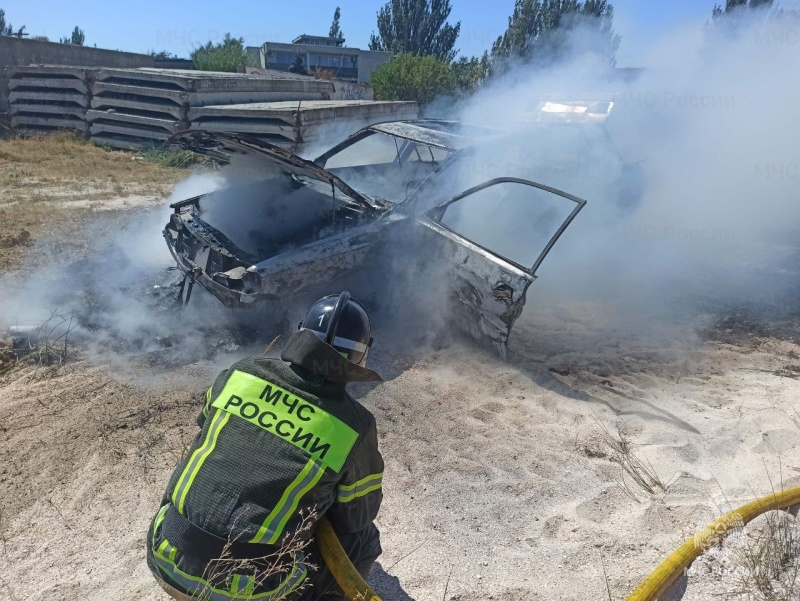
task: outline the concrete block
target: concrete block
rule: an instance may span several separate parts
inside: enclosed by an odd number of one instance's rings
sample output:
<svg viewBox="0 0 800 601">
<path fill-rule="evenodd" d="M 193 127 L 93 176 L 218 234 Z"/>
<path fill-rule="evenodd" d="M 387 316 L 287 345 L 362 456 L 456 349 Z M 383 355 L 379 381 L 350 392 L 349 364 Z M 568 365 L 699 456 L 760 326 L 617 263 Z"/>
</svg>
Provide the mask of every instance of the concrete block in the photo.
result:
<svg viewBox="0 0 800 601">
<path fill-rule="evenodd" d="M 408 118 L 416 118 L 418 114 L 418 105 L 414 102 L 344 101 L 319 101 L 254 103 L 195 107 L 190 108 L 188 114 L 189 120 L 193 122 L 201 122 L 209 118 L 230 118 L 275 119 L 290 124 L 309 125 L 341 119 L 359 118 L 375 122 L 391 120 L 400 120 Z"/>
<path fill-rule="evenodd" d="M 171 119 L 164 119 L 112 111 L 89 110 L 86 114 L 86 120 L 91 124 L 96 122 L 115 123 L 126 123 L 141 126 L 145 129 L 163 130 L 171 134 L 188 128 L 188 124 L 179 120 Z"/>
<path fill-rule="evenodd" d="M 76 91 L 46 91 L 33 90 L 29 91 L 23 90 L 19 91 L 9 92 L 8 99 L 10 103 L 17 103 L 21 101 L 31 101 L 35 103 L 50 102 L 62 104 L 66 106 L 71 105 L 75 105 L 83 107 L 87 107 L 89 103 L 88 96 Z"/>
<path fill-rule="evenodd" d="M 36 78 L 8 79 L 8 84 L 9 92 L 17 90 L 40 91 L 49 91 L 53 92 L 61 90 L 68 91 L 76 91 L 83 94 L 88 94 L 88 88 L 85 81 L 75 78 Z"/>
<path fill-rule="evenodd" d="M 74 117 L 81 120 L 85 118 L 86 109 L 79 106 L 62 106 L 50 104 L 26 104 L 10 103 L 9 111 L 12 116 L 19 115 L 41 116 L 46 117 L 49 115 L 62 115 Z"/>
<path fill-rule="evenodd" d="M 87 69 L 83 67 L 75 67 L 56 65 L 30 65 L 26 66 L 14 66 L 8 67 L 8 77 L 11 79 L 32 79 L 55 78 L 63 79 L 74 78 L 83 81 L 87 81 L 88 75 Z"/>
<path fill-rule="evenodd" d="M 179 106 L 188 106 L 188 93 L 181 90 L 163 89 L 152 87 L 147 87 L 128 85 L 117 83 L 99 81 L 92 84 L 92 92 L 93 96 L 121 96 L 135 98 L 142 102 L 165 100 L 170 101 Z"/>
<path fill-rule="evenodd" d="M 190 129 L 201 129 L 206 131 L 223 133 L 232 132 L 245 134 L 262 139 L 277 140 L 288 143 L 295 143 L 300 139 L 300 135 L 297 129 L 286 126 L 284 127 L 267 127 L 257 124 L 248 124 L 246 123 L 234 124 L 222 122 L 206 122 L 201 125 L 191 124 Z"/>
<path fill-rule="evenodd" d="M 78 131 L 84 134 L 88 133 L 88 126 L 84 121 L 62 116 L 53 116 L 49 117 L 43 116 L 12 115 L 11 120 L 12 130 L 21 132 L 30 131 L 36 129 L 47 130 L 51 131 L 65 129 L 69 129 Z"/>
<path fill-rule="evenodd" d="M 157 118 L 173 118 L 179 121 L 186 121 L 186 108 L 175 104 L 169 101 L 155 102 L 150 102 L 139 100 L 134 97 L 129 97 L 121 98 L 106 96 L 94 96 L 91 101 L 91 108 L 98 110 L 107 110 L 111 109 L 121 113 L 130 113 L 135 111 L 136 114 L 140 114 Z"/>
<path fill-rule="evenodd" d="M 161 130 L 156 130 L 133 126 L 122 123 L 116 123 L 100 122 L 96 121 L 90 125 L 89 131 L 92 135 L 99 134 L 116 134 L 133 138 L 156 141 L 160 143 L 169 138 L 172 134 L 169 132 Z"/>
<path fill-rule="evenodd" d="M 333 83 L 325 80 L 254 76 L 246 74 L 145 68 L 139 69 L 98 69 L 94 76 L 97 81 L 145 87 L 158 87 L 165 89 L 181 90 L 195 92 L 233 92 L 237 91 L 242 92 L 262 91 L 302 93 L 331 94 L 335 91 Z"/>
<path fill-rule="evenodd" d="M 158 141 L 144 138 L 133 137 L 110 133 L 99 133 L 91 136 L 91 141 L 95 144 L 101 146 L 107 146 L 123 150 L 145 150 L 162 147 L 162 143 Z"/>
</svg>

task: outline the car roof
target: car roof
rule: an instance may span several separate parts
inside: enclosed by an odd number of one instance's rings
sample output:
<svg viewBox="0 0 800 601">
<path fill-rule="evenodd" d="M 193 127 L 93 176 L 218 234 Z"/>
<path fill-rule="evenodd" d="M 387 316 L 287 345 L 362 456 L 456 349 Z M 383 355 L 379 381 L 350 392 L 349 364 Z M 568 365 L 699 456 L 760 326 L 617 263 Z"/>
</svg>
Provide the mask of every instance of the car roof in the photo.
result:
<svg viewBox="0 0 800 601">
<path fill-rule="evenodd" d="M 387 122 L 371 125 L 367 129 L 416 142 L 422 143 L 450 150 L 458 150 L 473 146 L 479 142 L 500 135 L 500 131 L 459 121 L 437 120 L 417 120 L 415 121 L 403 121 Z"/>
</svg>

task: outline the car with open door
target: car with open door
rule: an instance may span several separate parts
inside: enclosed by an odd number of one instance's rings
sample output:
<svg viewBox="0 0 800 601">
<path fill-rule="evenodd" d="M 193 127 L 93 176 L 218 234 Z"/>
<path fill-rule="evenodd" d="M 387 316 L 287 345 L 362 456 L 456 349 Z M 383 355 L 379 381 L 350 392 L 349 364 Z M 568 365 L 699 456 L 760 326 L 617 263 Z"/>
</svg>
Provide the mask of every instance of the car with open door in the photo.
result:
<svg viewBox="0 0 800 601">
<path fill-rule="evenodd" d="M 457 151 L 430 139 L 398 139 L 393 161 L 423 156 L 435 159 L 424 170 L 415 166 L 408 170 L 413 186 L 402 180 L 386 195 L 377 185 L 363 191 L 353 171 L 333 172 L 337 167 L 310 161 L 262 141 L 242 135 L 190 131 L 174 136 L 172 142 L 227 162 L 247 164 L 249 173 L 259 173 L 259 178 L 172 204 L 174 211 L 163 233 L 169 248 L 185 277 L 181 292 L 186 299 L 195 281 L 229 307 L 242 307 L 258 302 L 294 298 L 311 290 L 330 289 L 344 277 L 373 269 L 385 274 L 396 269 L 398 278 L 434 270 L 438 289 L 455 324 L 472 337 L 505 355 L 509 332 L 525 305 L 527 291 L 539 266 L 587 201 L 525 178 L 495 176 L 477 184 L 461 185 L 462 170 L 443 169 Z M 386 260 L 402 245 L 408 250 L 401 261 Z M 381 167 L 401 169 L 387 156 Z M 370 278 L 362 278 L 363 285 L 369 285 Z"/>
</svg>

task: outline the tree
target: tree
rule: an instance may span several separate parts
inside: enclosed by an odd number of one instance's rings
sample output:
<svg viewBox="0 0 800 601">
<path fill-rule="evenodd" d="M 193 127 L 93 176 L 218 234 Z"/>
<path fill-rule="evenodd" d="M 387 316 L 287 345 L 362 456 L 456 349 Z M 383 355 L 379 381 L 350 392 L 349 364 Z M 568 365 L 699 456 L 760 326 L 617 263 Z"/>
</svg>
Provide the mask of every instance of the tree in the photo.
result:
<svg viewBox="0 0 800 601">
<path fill-rule="evenodd" d="M 84 46 L 85 40 L 85 34 L 83 30 L 76 26 L 69 37 L 60 38 L 60 43 L 80 46 Z"/>
<path fill-rule="evenodd" d="M 494 42 L 491 53 L 495 62 L 506 62 L 510 59 L 519 59 L 525 62 L 545 66 L 565 59 L 577 54 L 593 53 L 602 57 L 610 65 L 614 65 L 621 38 L 613 32 L 614 7 L 606 0 L 586 0 L 582 2 L 575 0 L 517 0 L 506 32 Z"/>
<path fill-rule="evenodd" d="M 289 68 L 289 72 L 302 75 L 307 75 L 307 71 L 305 66 L 305 62 L 304 58 L 302 54 L 297 53 L 292 64 Z"/>
<path fill-rule="evenodd" d="M 452 93 L 456 87 L 456 81 L 453 72 L 449 63 L 434 56 L 424 56 L 407 53 L 399 53 L 372 73 L 369 84 L 373 87 L 375 100 L 397 100 L 416 101 L 421 104 L 428 104 L 441 94 Z"/>
<path fill-rule="evenodd" d="M 25 33 L 26 26 L 19 27 L 21 28 L 15 32 L 12 24 L 10 23 L 7 24 L 5 18 L 5 11 L 2 9 L 0 9 L 0 35 L 11 36 L 21 38 L 29 34 Z"/>
<path fill-rule="evenodd" d="M 711 21 L 706 24 L 707 33 L 718 34 L 725 36 L 736 36 L 741 28 L 748 22 L 748 18 L 752 16 L 752 10 L 768 10 L 772 8 L 773 4 L 773 0 L 726 0 L 724 7 L 716 3 L 713 9 Z"/>
<path fill-rule="evenodd" d="M 476 91 L 489 77 L 491 73 L 491 59 L 488 51 L 485 51 L 483 55 L 479 58 L 474 56 L 470 58 L 465 57 L 461 57 L 455 62 L 451 66 L 456 87 L 461 91 L 469 93 Z"/>
<path fill-rule="evenodd" d="M 750 8 L 750 9 L 771 8 L 773 4 L 773 0 L 726 0 L 724 9 L 721 5 L 715 5 L 712 12 L 712 19 L 718 19 L 726 16 L 730 16 L 742 10 Z"/>
<path fill-rule="evenodd" d="M 37 35 L 35 36 L 31 36 L 32 40 L 48 42 L 50 41 L 48 37 L 44 35 Z"/>
<path fill-rule="evenodd" d="M 451 12 L 450 0 L 390 0 L 377 14 L 378 35 L 372 33 L 369 48 L 374 51 L 388 51 L 395 54 L 406 53 L 421 55 L 430 55 L 450 63 L 458 53 L 455 44 L 460 33 L 461 22 L 451 25 L 447 20 Z"/>
<path fill-rule="evenodd" d="M 210 41 L 205 45 L 195 48 L 190 55 L 194 68 L 198 70 L 226 72 L 236 72 L 252 63 L 245 49 L 243 38 L 233 38 L 230 33 L 226 33 L 221 43 L 215 44 Z"/>
<path fill-rule="evenodd" d="M 341 14 L 340 7 L 337 6 L 335 10 L 333 20 L 329 32 L 329 37 L 334 38 L 343 38 L 344 35 L 340 27 L 340 18 Z"/>
</svg>

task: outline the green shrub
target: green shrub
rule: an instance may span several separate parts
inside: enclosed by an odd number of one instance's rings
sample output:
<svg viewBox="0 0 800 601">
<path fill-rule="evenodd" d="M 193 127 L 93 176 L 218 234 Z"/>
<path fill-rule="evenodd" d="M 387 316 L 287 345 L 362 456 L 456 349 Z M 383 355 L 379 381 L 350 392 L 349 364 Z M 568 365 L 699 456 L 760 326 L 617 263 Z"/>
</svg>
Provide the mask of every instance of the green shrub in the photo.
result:
<svg viewBox="0 0 800 601">
<path fill-rule="evenodd" d="M 222 43 L 216 44 L 210 42 L 193 50 L 190 55 L 195 69 L 205 71 L 236 72 L 246 66 L 252 66 L 244 46 L 244 38 L 232 38 L 231 33 L 226 33 Z"/>
<path fill-rule="evenodd" d="M 433 56 L 423 56 L 406 53 L 402 53 L 395 56 L 372 73 L 369 84 L 373 87 L 376 100 L 397 100 L 416 101 L 422 105 L 432 102 L 437 96 L 453 93 L 456 87 L 456 80 L 450 64 Z"/>
</svg>

